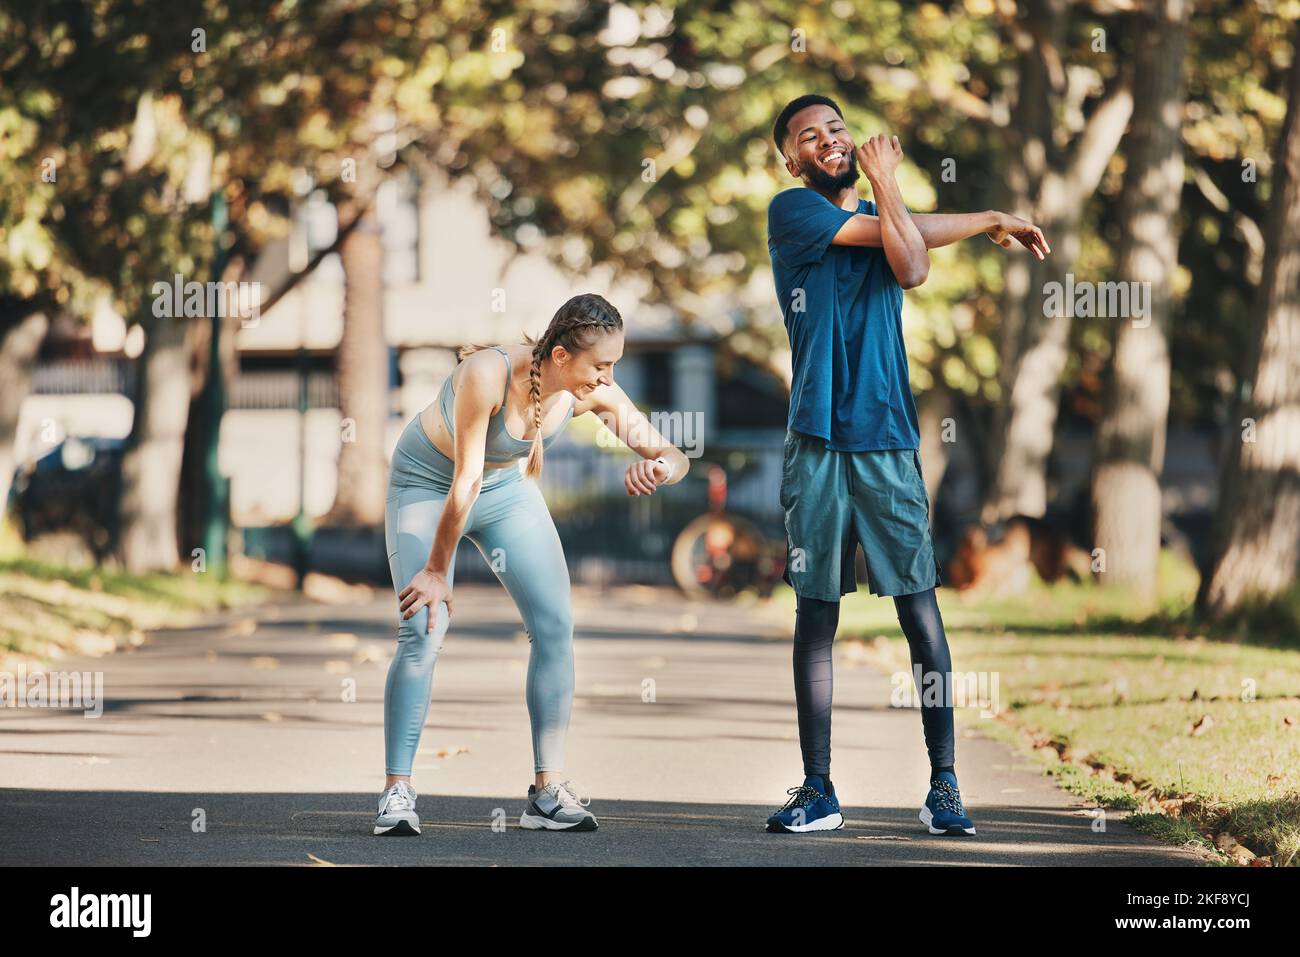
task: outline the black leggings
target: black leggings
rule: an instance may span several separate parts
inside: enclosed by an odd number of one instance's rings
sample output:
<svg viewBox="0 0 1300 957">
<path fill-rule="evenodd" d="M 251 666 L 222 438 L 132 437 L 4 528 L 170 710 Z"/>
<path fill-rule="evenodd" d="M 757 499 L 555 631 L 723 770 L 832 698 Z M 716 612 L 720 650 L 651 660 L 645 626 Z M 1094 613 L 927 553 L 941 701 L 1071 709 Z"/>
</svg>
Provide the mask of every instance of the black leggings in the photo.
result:
<svg viewBox="0 0 1300 957">
<path fill-rule="evenodd" d="M 839 619 L 839 603 L 800 597 L 797 606 L 793 656 L 798 725 L 805 775 L 829 776 L 832 693 L 832 645 Z M 944 691 L 941 704 L 926 706 L 925 684 L 914 690 L 921 703 L 923 732 L 932 769 L 954 765 L 954 730 L 951 700 L 951 658 L 933 587 L 922 592 L 893 597 L 898 619 L 908 641 L 914 674 L 919 664 L 924 682 L 930 674 L 942 674 Z"/>
</svg>

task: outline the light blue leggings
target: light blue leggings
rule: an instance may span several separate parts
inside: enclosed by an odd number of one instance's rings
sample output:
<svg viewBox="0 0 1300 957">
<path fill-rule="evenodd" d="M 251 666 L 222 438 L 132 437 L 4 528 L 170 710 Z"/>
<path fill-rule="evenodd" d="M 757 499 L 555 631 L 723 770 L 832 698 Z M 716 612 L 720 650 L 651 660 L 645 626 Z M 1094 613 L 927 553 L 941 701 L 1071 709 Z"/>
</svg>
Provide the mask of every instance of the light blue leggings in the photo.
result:
<svg viewBox="0 0 1300 957">
<path fill-rule="evenodd" d="M 531 643 L 526 691 L 536 772 L 562 770 L 574 687 L 570 582 L 560 539 L 538 485 L 513 467 L 485 470 L 482 486 L 462 533 L 476 545 L 516 603 Z M 386 544 L 395 593 L 399 594 L 428 560 L 434 536 L 449 489 L 454 464 L 434 447 L 415 417 L 402 434 L 393 455 L 386 507 Z M 439 602 L 433 632 L 427 632 L 429 610 L 426 606 L 406 621 L 397 609 L 398 647 L 388 672 L 385 690 L 385 755 L 387 775 L 410 775 L 421 732 L 430 704 L 433 670 L 448 627 L 446 604 Z"/>
</svg>

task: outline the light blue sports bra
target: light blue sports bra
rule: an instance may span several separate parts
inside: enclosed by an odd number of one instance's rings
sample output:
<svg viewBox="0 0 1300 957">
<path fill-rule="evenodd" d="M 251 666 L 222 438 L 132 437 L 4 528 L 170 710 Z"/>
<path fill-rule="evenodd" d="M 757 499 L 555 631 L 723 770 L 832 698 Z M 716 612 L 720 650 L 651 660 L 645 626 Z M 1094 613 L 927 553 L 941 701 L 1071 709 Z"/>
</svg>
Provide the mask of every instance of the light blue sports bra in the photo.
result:
<svg viewBox="0 0 1300 957">
<path fill-rule="evenodd" d="M 485 461 L 496 464 L 509 462 L 527 456 L 534 442 L 515 437 L 509 433 L 505 426 L 505 403 L 509 393 L 511 367 L 509 355 L 499 347 L 492 348 L 501 353 L 506 362 L 507 382 L 499 411 L 489 419 L 485 444 Z M 455 393 L 452 384 L 453 375 L 449 373 L 440 391 L 439 400 L 443 418 L 450 435 L 454 438 L 453 410 Z M 564 420 L 558 429 L 543 438 L 543 447 L 548 448 L 559 433 L 566 427 L 572 416 L 574 403 L 571 403 Z"/>
</svg>

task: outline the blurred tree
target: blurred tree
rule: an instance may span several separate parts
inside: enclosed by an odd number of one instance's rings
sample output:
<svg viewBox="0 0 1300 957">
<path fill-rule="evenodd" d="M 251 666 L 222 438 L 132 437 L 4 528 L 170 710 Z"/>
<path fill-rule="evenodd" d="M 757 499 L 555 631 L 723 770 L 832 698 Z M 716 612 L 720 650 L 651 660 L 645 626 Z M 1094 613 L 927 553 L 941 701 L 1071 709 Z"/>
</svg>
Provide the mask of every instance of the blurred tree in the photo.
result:
<svg viewBox="0 0 1300 957">
<path fill-rule="evenodd" d="M 9 236 L 28 258 L 15 260 L 5 283 L 27 293 L 9 314 L 29 316 L 48 302 L 67 303 L 81 289 L 110 291 L 118 311 L 145 330 L 130 451 L 124 466 L 121 556 L 130 570 L 175 567 L 179 475 L 190 405 L 207 365 L 193 360 L 208 340 L 192 332 L 208 306 L 180 315 L 155 315 L 153 283 L 207 280 L 218 241 L 229 247 L 236 267 L 285 230 L 294 182 L 306 169 L 336 201 L 359 190 L 369 198 L 382 172 L 367 151 L 373 138 L 370 105 L 410 94 L 394 78 L 410 80 L 422 63 L 419 53 L 436 27 L 436 13 L 409 10 L 410 17 L 351 8 L 187 0 L 165 7 L 127 3 L 94 4 L 65 0 L 10 19 L 1 66 L 31 120 L 13 107 L 4 115 L 24 120 L 23 161 L 0 195 L 21 200 L 27 215 L 4 220 L 27 225 Z M 209 220 L 213 186 L 225 190 L 231 209 L 229 234 L 217 237 Z M 57 187 L 31 189 L 47 152 L 60 172 Z M 428 113 L 416 103 L 407 113 L 427 124 Z M 398 129 L 391 137 L 396 150 L 411 133 Z M 353 163 L 354 176 L 339 176 L 346 159 Z M 409 28 L 414 16 L 424 25 L 418 33 Z M 22 397 L 5 395 L 8 408 Z"/>
<path fill-rule="evenodd" d="M 1198 610 L 1211 619 L 1219 619 L 1253 599 L 1273 597 L 1295 581 L 1300 565 L 1300 249 L 1295 238 L 1300 235 L 1300 25 L 1298 21 L 1292 48 L 1286 116 L 1278 145 L 1262 279 L 1256 309 L 1248 394 L 1238 407 L 1241 440 L 1230 445 L 1223 472 L 1215 526 L 1212 559 L 1197 596 Z"/>
<path fill-rule="evenodd" d="M 1049 269 L 1096 273 L 1115 267 L 1125 157 L 1104 146 L 1125 106 L 1124 65 L 1133 37 L 1127 4 L 1034 0 L 1021 11 L 996 0 L 901 5 L 883 0 L 589 3 L 456 0 L 426 6 L 404 0 L 315 5 L 185 0 L 166 6 L 56 0 L 31 10 L 0 0 L 0 224 L 8 258 L 0 257 L 0 336 L 21 315 L 89 314 L 95 295 L 108 287 L 120 313 L 150 329 L 147 292 L 156 279 L 206 277 L 220 242 L 234 271 L 287 231 L 292 208 L 308 191 L 322 188 L 337 207 L 367 208 L 372 184 L 407 158 L 473 179 L 499 233 L 523 250 L 542 250 L 579 277 L 610 270 L 644 281 L 645 299 L 729 336 L 728 350 L 780 370 L 789 356 L 767 273 L 766 208 L 775 191 L 793 184 L 778 165 L 770 125 L 786 100 L 814 89 L 839 99 L 855 137 L 896 130 L 908 155 L 899 179 L 913 209 L 1015 208 L 1057 218 Z M 1188 37 L 1188 109 L 1182 125 L 1190 172 L 1173 294 L 1183 333 L 1172 344 L 1173 410 L 1223 418 L 1249 339 L 1238 324 L 1221 320 L 1250 300 L 1262 260 L 1262 203 L 1234 166 L 1263 152 L 1282 120 L 1286 21 L 1261 5 L 1205 0 Z M 915 391 L 946 390 L 968 446 L 995 472 L 1000 456 L 983 450 L 990 412 L 1004 402 L 990 446 L 1011 429 L 1016 409 L 1034 410 L 1018 462 L 1046 460 L 1060 389 L 1082 420 L 1098 418 L 1099 377 L 1112 349 L 1102 324 L 1074 322 L 1061 330 L 1034 317 L 1033 292 L 1056 273 L 982 242 L 934 250 L 931 280 L 907 298 L 905 317 Z M 145 93 L 157 118 L 155 149 L 136 167 L 125 162 Z M 215 236 L 209 200 L 186 184 L 204 179 L 230 202 L 230 228 Z M 188 323 L 182 348 L 202 355 L 206 323 Z M 31 174 L 49 155 L 60 170 L 58 187 Z M 191 413 L 187 433 L 194 442 L 212 418 Z M 191 395 L 203 381 L 207 363 L 189 361 Z M 230 324 L 221 345 L 227 369 L 235 365 Z M 466 339 L 492 315 L 466 316 Z M 1109 38 L 1104 56 L 1093 48 L 1097 28 Z M 349 158 L 357 164 L 355 183 L 339 175 Z M 341 224 L 338 248 L 358 218 Z M 1077 258 L 1065 238 L 1078 229 Z M 356 415 L 357 431 L 380 431 Z"/>
<path fill-rule="evenodd" d="M 1133 107 L 1130 70 L 1115 66 L 1120 39 L 1135 32 L 1127 19 L 1117 19 L 1071 37 L 1070 4 L 1064 0 L 1033 0 L 1016 6 L 1014 16 L 1004 6 L 1002 20 L 1009 46 L 1016 51 L 1016 68 L 1012 73 L 1005 170 L 1006 205 L 1010 211 L 1036 222 L 1043 229 L 1054 252 L 1044 263 L 1025 257 L 1010 258 L 1004 269 L 999 336 L 1000 401 L 995 407 L 987 457 L 992 469 L 981 517 L 984 522 L 997 522 L 1018 514 L 1041 517 L 1047 509 L 1047 464 L 1053 445 L 1062 380 L 1068 356 L 1072 309 L 1045 316 L 1042 299 L 1048 283 L 1061 282 L 1075 266 L 1082 238 L 1083 216 L 1128 123 Z"/>
<path fill-rule="evenodd" d="M 1189 0 L 1146 0 L 1138 12 L 1133 122 L 1125 145 L 1126 163 L 1117 279 L 1129 288 L 1127 314 L 1107 317 L 1115 324 L 1115 343 L 1102 416 L 1096 432 L 1091 482 L 1094 547 L 1103 549 L 1105 565 L 1100 581 L 1127 586 L 1151 596 L 1155 592 L 1163 513 L 1160 485 L 1169 401 L 1170 366 L 1167 331 L 1173 307 L 1171 287 L 1178 260 L 1178 213 L 1184 179 L 1181 128 L 1185 94 L 1184 61 Z M 1144 300 L 1148 309 L 1140 326 L 1133 317 Z M 1139 296 L 1139 286 L 1150 292 Z"/>
<path fill-rule="evenodd" d="M 383 525 L 384 501 L 388 475 L 384 444 L 390 392 L 388 347 L 383 325 L 384 266 L 380 224 L 372 206 L 359 214 L 347 206 L 343 215 L 350 219 L 360 215 L 360 223 L 340 247 L 345 280 L 343 333 L 338 349 L 337 366 L 343 433 L 338 468 L 338 489 L 333 507 L 323 521 L 328 524 Z"/>
</svg>

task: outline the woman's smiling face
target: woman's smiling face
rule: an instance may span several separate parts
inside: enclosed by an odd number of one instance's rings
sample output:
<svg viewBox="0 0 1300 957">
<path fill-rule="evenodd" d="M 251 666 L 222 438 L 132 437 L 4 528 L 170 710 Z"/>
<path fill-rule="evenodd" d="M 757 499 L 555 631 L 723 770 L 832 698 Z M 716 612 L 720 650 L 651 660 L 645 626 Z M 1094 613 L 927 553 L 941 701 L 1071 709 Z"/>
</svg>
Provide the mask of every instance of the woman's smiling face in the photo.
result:
<svg viewBox="0 0 1300 957">
<path fill-rule="evenodd" d="M 579 399 L 587 398 L 597 387 L 613 384 L 612 371 L 615 363 L 622 357 L 624 349 L 624 336 L 622 330 L 614 330 L 596 336 L 590 346 L 577 352 L 564 351 L 565 360 L 560 367 L 563 372 L 565 389 Z"/>
</svg>

